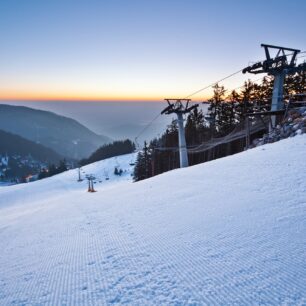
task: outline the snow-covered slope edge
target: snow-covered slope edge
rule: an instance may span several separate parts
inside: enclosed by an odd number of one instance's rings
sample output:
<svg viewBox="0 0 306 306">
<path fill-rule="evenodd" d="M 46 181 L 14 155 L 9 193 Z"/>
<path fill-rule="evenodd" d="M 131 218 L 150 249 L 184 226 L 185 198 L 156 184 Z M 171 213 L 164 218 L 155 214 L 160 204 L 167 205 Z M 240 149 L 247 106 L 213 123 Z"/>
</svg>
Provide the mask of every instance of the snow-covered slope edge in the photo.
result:
<svg viewBox="0 0 306 306">
<path fill-rule="evenodd" d="M 76 305 L 109 304 L 158 305 L 173 304 L 218 305 L 249 304 L 294 305 L 306 303 L 306 265 L 305 261 L 306 243 L 306 173 L 306 137 L 302 135 L 190 168 L 172 171 L 145 181 L 133 184 L 123 184 L 91 194 L 70 189 L 54 197 L 44 199 L 48 205 L 40 206 L 39 202 L 29 205 L 14 205 L 21 210 L 31 207 L 32 211 L 14 218 L 7 218 L 10 213 L 0 196 L 0 233 L 0 304 L 43 304 L 52 305 L 59 304 Z"/>
<path fill-rule="evenodd" d="M 71 199 L 87 194 L 88 186 L 86 175 L 92 174 L 96 177 L 94 187 L 96 191 L 100 192 L 105 189 L 118 188 L 123 184 L 132 184 L 132 177 L 134 166 L 129 165 L 135 161 L 137 153 L 132 153 L 110 158 L 85 166 L 81 168 L 81 175 L 82 181 L 78 183 L 78 169 L 70 170 L 49 178 L 30 183 L 21 184 L 0 188 L 0 209 L 1 213 L 7 220 L 13 221 L 21 216 L 32 213 L 38 210 L 45 209 L 50 209 L 53 203 L 57 203 L 65 195 L 70 194 L 66 201 L 69 203 Z M 121 177 L 114 174 L 115 166 L 123 170 Z"/>
</svg>

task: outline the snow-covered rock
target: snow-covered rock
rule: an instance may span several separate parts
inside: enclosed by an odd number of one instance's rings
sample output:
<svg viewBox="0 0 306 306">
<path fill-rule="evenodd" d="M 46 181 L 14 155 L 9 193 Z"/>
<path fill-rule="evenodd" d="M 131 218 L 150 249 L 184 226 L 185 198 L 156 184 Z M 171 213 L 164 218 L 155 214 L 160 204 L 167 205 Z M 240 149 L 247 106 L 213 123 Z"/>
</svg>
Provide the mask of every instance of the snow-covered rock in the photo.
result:
<svg viewBox="0 0 306 306">
<path fill-rule="evenodd" d="M 292 137 L 306 133 L 306 110 L 305 112 L 306 107 L 302 107 L 289 111 L 286 119 L 279 125 L 267 134 L 265 134 L 262 138 L 254 140 L 251 147 L 259 146 L 267 143 L 271 143 L 290 137 Z"/>
</svg>

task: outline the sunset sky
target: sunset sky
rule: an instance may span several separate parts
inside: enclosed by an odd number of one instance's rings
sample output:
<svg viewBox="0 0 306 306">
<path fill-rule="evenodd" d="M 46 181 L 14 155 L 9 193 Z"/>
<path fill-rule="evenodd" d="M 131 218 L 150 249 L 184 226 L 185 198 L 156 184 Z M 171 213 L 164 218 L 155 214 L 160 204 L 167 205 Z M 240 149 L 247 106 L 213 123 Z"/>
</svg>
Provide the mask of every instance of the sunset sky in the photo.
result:
<svg viewBox="0 0 306 306">
<path fill-rule="evenodd" d="M 234 1 L 176 0 L 140 0 L 108 0 L 0 0 L 0 35 L 1 39 L 0 60 L 0 100 L 7 100 L 148 100 L 160 100 L 166 97 L 183 97 L 198 89 L 246 66 L 251 62 L 263 59 L 264 54 L 259 44 L 266 43 L 286 46 L 306 50 L 306 17 L 306 1 L 302 0 L 285 1 L 279 0 L 238 0 Z M 228 89 L 241 85 L 245 79 L 253 76 L 240 74 L 224 83 Z M 210 92 L 206 91 L 195 96 L 196 99 L 206 98 Z"/>
</svg>

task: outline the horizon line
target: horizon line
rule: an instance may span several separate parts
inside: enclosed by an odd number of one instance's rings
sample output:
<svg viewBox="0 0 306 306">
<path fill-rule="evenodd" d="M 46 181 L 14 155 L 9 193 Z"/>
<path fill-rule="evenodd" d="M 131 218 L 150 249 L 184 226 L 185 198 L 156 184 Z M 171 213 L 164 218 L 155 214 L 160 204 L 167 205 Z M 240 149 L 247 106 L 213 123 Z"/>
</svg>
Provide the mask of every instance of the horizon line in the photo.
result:
<svg viewBox="0 0 306 306">
<path fill-rule="evenodd" d="M 134 99 L 130 98 L 120 99 L 93 99 L 77 98 L 75 99 L 71 98 L 67 99 L 63 98 L 63 99 L 58 98 L 54 99 L 50 98 L 40 98 L 42 99 L 36 98 L 32 98 L 34 99 L 27 98 L 23 99 L 21 98 L 15 99 L 11 98 L 7 99 L 3 98 L 0 98 L 0 102 L 38 102 L 36 103 L 43 102 L 68 102 L 66 103 L 79 102 L 104 103 L 121 102 L 125 103 L 134 102 L 138 103 L 145 102 L 152 102 L 156 103 L 165 102 L 165 98 L 147 99 L 136 98 Z M 175 99 L 181 99 L 179 98 L 172 98 Z M 191 102 L 193 102 L 192 100 L 191 98 Z M 202 99 L 200 100 L 204 100 L 206 99 Z"/>
</svg>

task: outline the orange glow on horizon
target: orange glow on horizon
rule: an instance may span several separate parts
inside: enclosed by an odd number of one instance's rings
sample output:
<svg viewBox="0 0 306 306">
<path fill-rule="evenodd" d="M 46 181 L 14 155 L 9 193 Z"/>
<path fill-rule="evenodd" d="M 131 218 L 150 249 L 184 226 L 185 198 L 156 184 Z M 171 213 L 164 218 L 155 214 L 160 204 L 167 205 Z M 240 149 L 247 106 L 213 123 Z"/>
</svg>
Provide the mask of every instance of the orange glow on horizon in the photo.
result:
<svg viewBox="0 0 306 306">
<path fill-rule="evenodd" d="M 163 100 L 163 98 L 156 96 L 145 97 L 137 96 L 124 95 L 120 96 L 105 96 L 85 94 L 67 94 L 45 93 L 46 92 L 38 93 L 39 92 L 31 93 L 21 92 L 17 93 L 7 92 L 0 92 L 0 100 L 3 101 L 68 101 L 66 102 L 73 101 L 82 101 L 97 102 L 110 101 L 108 102 L 115 101 L 140 101 L 138 102 L 145 101 L 156 101 Z"/>
<path fill-rule="evenodd" d="M 31 93 L 23 91 L 14 92 L 10 91 L 0 91 L 0 101 L 59 101 L 64 101 L 68 102 L 70 101 L 106 102 L 114 102 L 118 101 L 123 102 L 146 102 L 153 101 L 157 102 L 160 101 L 164 102 L 164 96 L 160 96 L 154 95 L 144 97 L 139 95 L 132 96 L 128 94 L 115 96 L 115 95 L 110 96 L 106 96 L 90 94 L 80 93 L 81 94 L 66 93 L 56 94 L 58 93 L 35 92 L 31 92 Z M 166 97 L 171 96 L 175 97 L 180 95 L 171 95 L 167 94 Z"/>
</svg>

